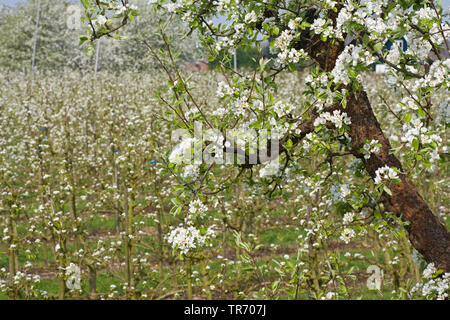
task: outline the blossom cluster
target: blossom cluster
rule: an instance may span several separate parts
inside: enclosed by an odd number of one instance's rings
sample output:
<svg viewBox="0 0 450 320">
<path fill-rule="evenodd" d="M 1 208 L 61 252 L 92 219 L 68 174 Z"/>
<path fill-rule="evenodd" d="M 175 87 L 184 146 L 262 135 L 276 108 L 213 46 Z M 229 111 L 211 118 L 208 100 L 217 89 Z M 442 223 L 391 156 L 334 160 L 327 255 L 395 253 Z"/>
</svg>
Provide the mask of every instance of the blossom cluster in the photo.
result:
<svg viewBox="0 0 450 320">
<path fill-rule="evenodd" d="M 426 59 L 427 59 L 431 49 L 432 49 L 432 45 L 427 41 L 423 41 L 423 39 L 421 38 L 419 33 L 417 32 L 409 31 L 405 36 L 406 41 L 407 39 L 408 46 L 407 51 L 406 49 L 405 54 L 415 56 L 422 61 Z"/>
<path fill-rule="evenodd" d="M 346 243 L 347 245 L 356 235 L 356 234 L 354 230 L 349 228 L 345 228 L 341 234 L 340 239 Z"/>
<path fill-rule="evenodd" d="M 320 142 L 321 139 L 320 139 L 318 135 L 312 132 L 306 134 L 303 140 L 302 144 L 305 151 L 308 151 L 314 145 Z"/>
<path fill-rule="evenodd" d="M 316 78 L 312 78 L 314 77 L 310 74 L 308 74 L 305 78 L 305 82 L 314 88 L 322 87 L 326 87 L 328 83 L 328 77 L 326 73 L 322 73 Z"/>
<path fill-rule="evenodd" d="M 355 213 L 352 211 L 353 212 L 348 212 L 344 214 L 343 220 L 343 224 L 346 225 L 347 225 L 353 222 L 355 217 Z"/>
<path fill-rule="evenodd" d="M 133 11 L 138 9 L 137 5 L 126 3 L 127 4 L 110 2 L 109 4 L 108 2 L 108 9 L 114 11 L 113 15 L 111 15 L 111 18 L 119 18 L 126 12 L 130 10 Z M 108 21 L 108 17 L 102 14 L 99 14 L 95 19 L 96 23 L 102 26 L 106 24 Z"/>
<path fill-rule="evenodd" d="M 334 201 L 345 201 L 345 198 L 352 193 L 348 185 L 346 184 L 341 184 L 339 185 L 334 185 L 330 188 L 330 192 L 331 196 Z"/>
<path fill-rule="evenodd" d="M 431 7 L 424 7 L 426 8 L 421 8 L 415 12 L 415 14 L 412 18 L 412 23 L 416 25 L 422 24 L 427 21 L 424 20 L 432 20 L 436 18 L 437 18 L 436 13 Z"/>
<path fill-rule="evenodd" d="M 417 284 L 411 289 L 410 294 L 413 295 L 417 294 L 428 299 L 432 299 L 443 300 L 448 299 L 449 295 L 450 285 L 450 273 L 445 273 L 438 276 L 438 271 L 434 264 L 435 263 L 429 263 L 423 272 L 422 276 L 425 281 Z"/>
<path fill-rule="evenodd" d="M 196 164 L 189 164 L 184 167 L 184 171 L 181 175 L 184 179 L 189 178 L 194 179 L 198 177 L 200 172 L 200 166 Z"/>
<path fill-rule="evenodd" d="M 379 154 L 381 145 L 378 140 L 374 139 L 370 140 L 372 141 L 367 141 L 364 145 L 361 151 L 364 155 L 365 160 L 366 159 L 370 159 L 372 153 L 373 154 Z"/>
<path fill-rule="evenodd" d="M 189 213 L 191 214 L 190 219 L 191 221 L 193 217 L 203 217 L 208 208 L 200 199 L 198 199 L 191 201 L 189 204 Z"/>
<path fill-rule="evenodd" d="M 319 115 L 320 116 L 316 118 L 314 122 L 314 126 L 316 127 L 320 125 L 325 125 L 327 122 L 331 122 L 336 128 L 340 129 L 344 124 L 346 125 L 350 125 L 351 123 L 351 119 L 347 114 L 346 112 L 342 112 L 339 110 L 334 110 L 332 114 L 328 112 L 324 112 Z"/>
<path fill-rule="evenodd" d="M 361 63 L 366 66 L 371 64 L 375 62 L 376 60 L 372 54 L 368 51 L 364 49 L 361 45 L 357 45 L 349 44 L 339 56 L 336 61 L 335 66 L 331 72 L 335 83 L 341 82 L 347 85 L 350 81 L 350 77 L 347 70 L 347 67 L 355 67 Z"/>
<path fill-rule="evenodd" d="M 176 249 L 180 251 L 180 253 L 185 255 L 194 250 L 205 246 L 209 240 L 215 237 L 215 232 L 213 228 L 215 226 L 210 226 L 203 232 L 192 225 L 188 225 L 187 227 L 180 226 L 172 229 L 167 237 L 167 241 L 171 244 L 173 249 Z"/>
<path fill-rule="evenodd" d="M 436 117 L 436 123 L 440 124 L 441 123 L 446 124 L 450 123 L 450 97 L 444 100 L 439 104 L 438 113 Z"/>
<path fill-rule="evenodd" d="M 376 173 L 375 171 L 376 176 L 374 180 L 376 185 L 380 184 L 384 181 L 392 181 L 394 182 L 399 179 L 398 172 L 397 168 L 392 168 L 386 165 L 376 170 Z"/>
<path fill-rule="evenodd" d="M 403 135 L 400 140 L 405 143 L 407 146 L 411 147 L 414 139 L 416 139 L 423 144 L 429 144 L 435 142 L 438 146 L 442 142 L 442 138 L 436 133 L 429 133 L 427 126 L 426 128 L 420 118 L 416 118 L 403 125 Z"/>
<path fill-rule="evenodd" d="M 169 161 L 172 163 L 180 164 L 181 163 L 189 163 L 191 162 L 192 154 L 191 149 L 195 143 L 197 143 L 200 141 L 198 139 L 189 137 L 185 137 L 187 138 L 182 139 L 181 143 L 175 146 L 169 156 Z"/>
<path fill-rule="evenodd" d="M 324 30 L 324 26 L 326 26 L 327 22 L 324 18 L 321 18 L 319 17 L 312 23 L 310 27 L 314 32 L 316 34 L 321 34 Z"/>
<path fill-rule="evenodd" d="M 233 94 L 236 89 L 235 88 L 231 88 L 225 81 L 219 81 L 218 84 L 216 93 L 219 98 L 222 98 L 226 96 L 224 95 L 229 95 Z"/>
<path fill-rule="evenodd" d="M 418 102 L 417 101 L 417 96 L 412 96 L 414 97 L 405 96 L 397 105 L 397 110 L 412 111 L 418 110 L 419 106 Z"/>
<path fill-rule="evenodd" d="M 260 169 L 259 174 L 260 177 L 263 178 L 269 176 L 275 176 L 279 175 L 280 171 L 280 162 L 279 158 L 276 159 L 271 161 L 267 163 L 264 167 Z"/>
<path fill-rule="evenodd" d="M 275 40 L 274 44 L 274 48 L 278 49 L 279 51 L 277 55 L 276 64 L 280 66 L 284 66 L 290 63 L 294 63 L 294 64 L 299 62 L 301 58 L 305 58 L 308 54 L 302 49 L 298 50 L 294 48 L 290 48 L 290 45 L 294 37 L 294 31 L 289 29 L 283 31 L 279 37 Z"/>
<path fill-rule="evenodd" d="M 443 60 L 437 60 L 432 64 L 428 73 L 424 78 L 418 81 L 422 80 L 421 86 L 423 87 L 425 86 L 436 87 L 442 84 L 448 88 L 450 81 L 450 58 Z"/>
</svg>

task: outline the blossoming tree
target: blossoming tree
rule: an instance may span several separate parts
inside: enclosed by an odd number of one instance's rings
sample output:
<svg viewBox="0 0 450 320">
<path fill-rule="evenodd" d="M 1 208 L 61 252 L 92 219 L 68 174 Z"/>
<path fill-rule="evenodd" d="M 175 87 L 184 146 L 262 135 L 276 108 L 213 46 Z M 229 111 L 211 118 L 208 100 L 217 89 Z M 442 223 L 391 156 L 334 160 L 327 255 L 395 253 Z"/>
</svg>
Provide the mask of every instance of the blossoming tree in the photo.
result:
<svg viewBox="0 0 450 320">
<path fill-rule="evenodd" d="M 298 165 L 299 161 L 314 154 L 324 162 L 318 167 L 324 174 L 308 173 L 303 185 L 321 185 L 312 192 L 317 197 L 332 193 L 343 199 L 350 194 L 359 199 L 352 202 L 344 217 L 351 220 L 353 213 L 367 212 L 387 218 L 389 211 L 402 220 L 408 232 L 411 243 L 427 260 L 446 272 L 450 272 L 450 234 L 417 190 L 410 177 L 438 169 L 447 156 L 440 133 L 446 130 L 446 123 L 435 121 L 434 93 L 444 91 L 448 95 L 450 61 L 448 53 L 450 28 L 437 1 L 421 0 L 390 1 L 386 0 L 314 0 L 283 1 L 277 0 L 250 1 L 244 0 L 187 0 L 171 1 L 151 1 L 162 13 L 160 33 L 166 44 L 166 50 L 148 49 L 165 68 L 169 80 L 168 89 L 156 95 L 172 114 L 174 124 L 187 130 L 190 136 L 169 159 L 174 173 L 180 180 L 174 210 L 179 215 L 191 202 L 215 196 L 230 187 L 235 179 L 245 179 L 245 170 L 250 181 L 261 183 L 272 196 L 291 176 L 304 171 Z M 224 56 L 218 67 L 224 79 L 218 86 L 218 103 L 213 109 L 192 93 L 193 84 L 176 66 L 176 53 L 171 51 L 171 39 L 164 34 L 167 23 L 162 22 L 176 17 L 183 19 L 189 32 L 197 30 L 211 61 Z M 393 150 L 388 136 L 383 132 L 368 94 L 363 75 L 379 62 L 385 63 L 392 85 L 403 93 L 396 106 L 382 104 L 398 122 L 402 144 Z M 139 11 L 125 0 L 97 1 L 83 0 L 89 32 L 81 41 L 93 42 L 104 36 L 118 36 L 121 28 L 129 23 Z M 300 62 L 312 62 L 311 72 L 304 80 L 308 88 L 301 103 L 290 103 L 277 98 L 275 76 L 285 70 L 294 71 Z M 235 46 L 253 46 L 259 49 L 268 41 L 275 58 L 267 60 L 261 55 L 258 68 L 248 75 L 227 67 Z M 338 180 L 336 161 L 343 157 L 355 157 L 363 169 L 361 184 L 331 186 Z M 242 158 L 240 163 L 230 162 L 239 172 L 221 180 L 213 173 L 224 168 L 219 160 L 230 155 Z M 198 141 L 208 146 L 201 150 L 208 154 L 211 161 L 190 162 L 177 155 L 194 153 Z M 193 236 L 195 224 L 186 213 L 189 229 L 172 231 L 170 238 L 172 242 L 187 232 Z M 395 45 L 389 50 L 385 50 L 385 42 L 403 38 L 408 40 L 408 50 Z M 196 137 L 196 120 L 214 133 Z M 340 237 L 347 241 L 354 236 L 354 231 L 346 228 Z M 259 146 L 250 146 L 256 135 L 245 135 L 250 131 L 257 134 Z M 245 146 L 239 147 L 232 143 L 233 139 L 243 141 Z M 266 130 L 277 131 L 269 137 L 261 133 Z M 189 246 L 178 244 L 185 254 Z M 260 169 L 258 178 L 252 172 Z M 276 143 L 280 152 L 272 149 Z"/>
</svg>

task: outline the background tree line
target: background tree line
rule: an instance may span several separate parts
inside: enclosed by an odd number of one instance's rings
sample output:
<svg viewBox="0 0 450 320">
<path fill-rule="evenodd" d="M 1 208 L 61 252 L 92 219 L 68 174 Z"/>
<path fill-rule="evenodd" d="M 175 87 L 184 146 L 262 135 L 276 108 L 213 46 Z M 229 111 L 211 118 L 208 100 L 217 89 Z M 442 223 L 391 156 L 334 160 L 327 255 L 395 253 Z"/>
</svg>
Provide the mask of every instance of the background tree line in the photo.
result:
<svg viewBox="0 0 450 320">
<path fill-rule="evenodd" d="M 86 53 L 86 46 L 79 46 L 80 36 L 83 32 L 80 18 L 83 12 L 81 7 L 78 3 L 65 0 L 41 0 L 40 6 L 39 25 L 37 35 L 36 58 L 35 64 L 38 71 L 42 72 L 68 70 L 93 71 L 95 63 L 95 52 Z M 122 37 L 128 37 L 128 41 L 122 41 L 111 38 L 101 39 L 98 61 L 98 70 L 116 72 L 127 71 L 146 71 L 157 67 L 144 44 L 130 46 L 129 41 L 133 41 L 133 37 L 137 34 L 145 34 L 147 42 L 156 49 L 163 47 L 163 41 L 157 36 L 158 30 L 154 15 L 145 1 L 137 0 L 132 2 L 139 7 L 140 14 L 133 23 L 126 26 L 121 32 Z M 31 65 L 36 24 L 38 0 L 30 0 L 25 2 L 21 2 L 12 8 L 4 7 L 0 12 L 0 71 L 28 72 L 31 70 Z M 185 62 L 194 61 L 200 58 L 193 35 L 191 39 L 177 39 L 177 50 L 181 52 L 179 59 Z M 186 28 L 181 21 L 177 21 L 168 33 L 175 36 L 179 29 Z"/>
</svg>

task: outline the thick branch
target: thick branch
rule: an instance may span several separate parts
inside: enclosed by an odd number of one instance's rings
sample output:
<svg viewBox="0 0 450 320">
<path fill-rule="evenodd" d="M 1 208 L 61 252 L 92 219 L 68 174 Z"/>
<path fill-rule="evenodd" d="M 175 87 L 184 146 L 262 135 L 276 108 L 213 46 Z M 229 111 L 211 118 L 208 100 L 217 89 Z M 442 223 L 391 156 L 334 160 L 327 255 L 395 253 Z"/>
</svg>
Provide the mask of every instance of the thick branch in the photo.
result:
<svg viewBox="0 0 450 320">
<path fill-rule="evenodd" d="M 409 238 L 412 244 L 425 258 L 429 262 L 434 262 L 437 268 L 450 272 L 450 234 L 446 228 L 432 212 L 411 181 L 406 175 L 400 175 L 401 182 L 389 185 L 392 195 L 383 194 L 383 202 L 386 209 L 400 216 L 402 220 L 410 224 L 406 227 L 409 233 Z M 375 177 L 376 170 L 385 165 L 402 169 L 400 161 L 390 152 L 391 146 L 389 141 L 384 135 L 372 109 L 366 93 L 361 90 L 348 98 L 346 112 L 351 116 L 350 134 L 352 141 L 352 153 L 363 161 L 366 169 L 371 176 Z M 364 139 L 377 139 L 382 145 L 380 152 L 366 160 L 360 151 L 364 144 Z"/>
<path fill-rule="evenodd" d="M 446 228 L 433 213 L 421 196 L 412 182 L 406 175 L 401 175 L 401 182 L 390 186 L 393 195 L 383 194 L 383 202 L 386 208 L 400 217 L 404 221 L 410 223 L 407 227 L 411 243 L 425 258 L 429 262 L 434 262 L 437 267 L 447 272 L 450 272 L 450 234 Z M 400 161 L 390 152 L 391 146 L 389 141 L 384 134 L 370 104 L 367 94 L 363 91 L 353 92 L 348 98 L 346 109 L 341 108 L 351 117 L 350 134 L 352 141 L 352 153 L 363 161 L 366 169 L 373 178 L 377 169 L 386 165 L 391 167 L 402 168 Z M 337 58 L 343 49 L 343 44 L 334 45 L 322 43 L 310 48 L 309 53 L 324 71 L 331 71 L 335 64 Z M 360 151 L 364 144 L 365 139 L 369 140 L 376 139 L 382 144 L 381 152 L 366 161 Z"/>
</svg>

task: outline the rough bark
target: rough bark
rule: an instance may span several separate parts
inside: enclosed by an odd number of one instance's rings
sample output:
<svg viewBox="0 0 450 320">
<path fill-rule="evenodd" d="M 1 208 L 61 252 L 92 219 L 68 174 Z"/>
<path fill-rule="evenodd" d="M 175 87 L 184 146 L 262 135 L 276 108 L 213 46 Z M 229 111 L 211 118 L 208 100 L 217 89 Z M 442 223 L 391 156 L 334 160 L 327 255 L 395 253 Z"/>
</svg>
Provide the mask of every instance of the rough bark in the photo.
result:
<svg viewBox="0 0 450 320">
<path fill-rule="evenodd" d="M 433 213 L 409 178 L 405 175 L 400 175 L 401 182 L 389 185 L 392 195 L 383 192 L 383 203 L 386 209 L 401 217 L 402 221 L 408 222 L 407 229 L 410 241 L 417 251 L 421 253 L 428 262 L 434 262 L 436 267 L 450 273 L 450 234 L 447 229 Z M 377 169 L 384 166 L 395 167 L 402 170 L 401 162 L 389 151 L 391 147 L 390 142 L 384 134 L 374 113 L 367 95 L 364 91 L 351 92 L 347 100 L 347 105 L 345 109 L 340 105 L 340 109 L 350 115 L 351 121 L 349 134 L 352 140 L 352 154 L 362 160 L 368 173 L 374 178 Z M 334 67 L 337 58 L 344 48 L 343 42 L 335 45 L 316 40 L 311 42 L 316 44 L 308 48 L 310 54 L 324 71 L 331 71 Z M 369 160 L 364 159 L 360 151 L 364 144 L 365 139 L 369 140 L 376 139 L 382 144 L 380 154 L 372 155 Z"/>
<path fill-rule="evenodd" d="M 400 175 L 401 182 L 389 185 L 392 192 L 391 196 L 385 193 L 383 195 L 383 202 L 386 209 L 400 216 L 402 220 L 409 223 L 407 227 L 411 244 L 430 262 L 434 262 L 437 268 L 450 272 L 450 234 L 446 228 L 432 212 L 411 181 L 406 175 Z M 345 111 L 349 114 L 352 122 L 349 133 L 352 140 L 352 153 L 363 161 L 367 171 L 373 178 L 377 169 L 385 165 L 402 169 L 401 163 L 394 155 L 389 153 L 391 146 L 388 139 L 384 135 L 371 107 L 367 94 L 362 90 L 349 97 Z M 364 140 L 376 139 L 382 144 L 381 151 L 377 154 L 372 156 L 366 161 L 360 151 L 364 144 Z"/>
</svg>

